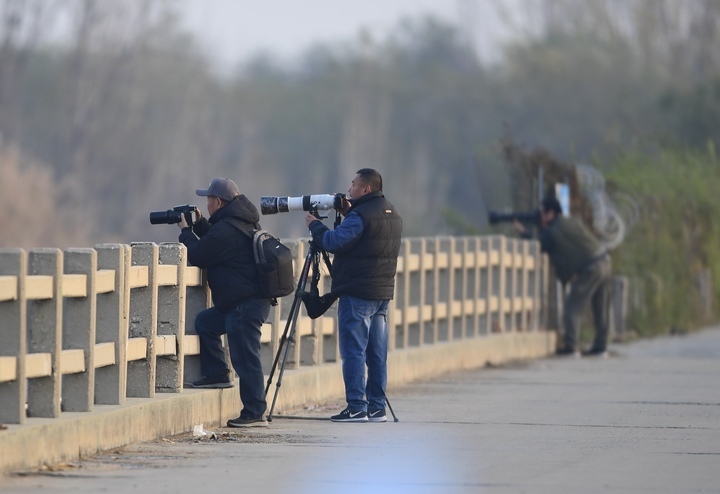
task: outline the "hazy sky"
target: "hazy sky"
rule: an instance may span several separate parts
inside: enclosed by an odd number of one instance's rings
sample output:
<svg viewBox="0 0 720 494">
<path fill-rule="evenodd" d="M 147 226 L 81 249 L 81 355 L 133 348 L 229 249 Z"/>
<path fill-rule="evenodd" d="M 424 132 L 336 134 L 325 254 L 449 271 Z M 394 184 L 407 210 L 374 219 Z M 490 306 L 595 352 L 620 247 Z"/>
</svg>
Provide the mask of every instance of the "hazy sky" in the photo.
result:
<svg viewBox="0 0 720 494">
<path fill-rule="evenodd" d="M 266 49 L 285 57 L 296 55 L 313 43 L 352 39 L 362 27 L 379 34 L 387 32 L 400 18 L 431 13 L 456 24 L 461 19 L 474 18 L 486 26 L 478 32 L 487 33 L 493 30 L 487 28 L 487 0 L 268 0 L 181 0 L 185 26 L 195 33 L 210 55 L 218 61 L 234 63 L 260 50 Z M 476 41 L 483 45 L 485 36 Z"/>
</svg>

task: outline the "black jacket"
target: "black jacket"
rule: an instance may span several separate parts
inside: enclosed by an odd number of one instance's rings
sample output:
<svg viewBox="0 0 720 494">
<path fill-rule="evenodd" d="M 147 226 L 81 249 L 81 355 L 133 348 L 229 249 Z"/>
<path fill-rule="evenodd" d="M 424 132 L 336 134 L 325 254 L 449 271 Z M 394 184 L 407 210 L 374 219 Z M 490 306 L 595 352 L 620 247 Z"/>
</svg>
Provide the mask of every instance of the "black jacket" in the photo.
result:
<svg viewBox="0 0 720 494">
<path fill-rule="evenodd" d="M 188 263 L 206 270 L 208 282 L 211 290 L 213 303 L 219 310 L 226 312 L 241 303 L 259 295 L 256 269 L 251 238 L 240 230 L 244 229 L 250 232 L 259 219 L 258 210 L 244 195 L 240 195 L 215 212 L 207 221 L 204 217 L 193 226 L 182 230 L 179 240 L 188 247 Z"/>
</svg>

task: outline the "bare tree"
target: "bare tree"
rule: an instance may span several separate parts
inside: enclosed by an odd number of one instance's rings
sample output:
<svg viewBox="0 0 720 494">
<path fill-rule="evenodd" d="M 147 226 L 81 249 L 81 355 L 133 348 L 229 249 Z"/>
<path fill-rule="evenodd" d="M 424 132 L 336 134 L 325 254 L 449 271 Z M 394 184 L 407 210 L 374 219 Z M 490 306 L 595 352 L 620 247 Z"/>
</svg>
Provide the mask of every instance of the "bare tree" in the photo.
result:
<svg viewBox="0 0 720 494">
<path fill-rule="evenodd" d="M 0 239 L 0 246 L 29 248 L 42 246 L 63 247 L 86 245 L 91 245 L 90 225 L 82 221 L 83 216 L 81 211 L 72 211 L 59 205 L 58 200 L 61 191 L 53 179 L 53 172 L 49 166 L 24 156 L 17 147 L 0 139 L 0 209 L 3 213 L 0 217 L 0 231 L 4 232 Z"/>
<path fill-rule="evenodd" d="M 0 133 L 7 139 L 15 140 L 22 113 L 18 111 L 18 102 L 21 98 L 22 87 L 18 83 L 21 73 L 25 70 L 29 56 L 43 40 L 43 35 L 56 20 L 58 12 L 59 2 L 48 0 L 4 0 L 0 5 L 1 16 L 0 21 Z"/>
<path fill-rule="evenodd" d="M 582 0 L 550 0 L 530 1 L 526 0 L 523 5 L 531 10 L 535 9 L 541 22 L 540 34 L 563 33 L 574 35 L 591 33 L 600 39 L 623 42 L 636 52 L 638 61 L 645 64 L 655 73 L 681 86 L 706 79 L 720 72 L 720 3 L 716 0 L 601 0 L 589 2 Z"/>
</svg>

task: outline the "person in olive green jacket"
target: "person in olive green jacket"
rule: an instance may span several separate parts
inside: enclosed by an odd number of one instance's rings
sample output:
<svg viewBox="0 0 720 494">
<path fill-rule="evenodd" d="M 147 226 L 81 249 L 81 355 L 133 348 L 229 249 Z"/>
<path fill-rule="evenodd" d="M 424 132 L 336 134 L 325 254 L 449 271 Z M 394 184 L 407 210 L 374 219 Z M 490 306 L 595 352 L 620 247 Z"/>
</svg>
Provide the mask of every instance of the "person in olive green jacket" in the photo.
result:
<svg viewBox="0 0 720 494">
<path fill-rule="evenodd" d="M 557 353 L 563 355 L 579 356 L 578 339 L 578 330 L 586 305 L 591 302 L 595 332 L 593 344 L 583 355 L 606 357 L 609 332 L 609 303 L 611 284 L 611 259 L 603 245 L 595 238 L 579 219 L 563 216 L 560 204 L 556 198 L 552 197 L 543 200 L 541 212 L 541 228 L 539 236 L 542 251 L 547 253 L 558 278 L 564 286 L 571 284 L 565 300 L 563 312 L 563 324 L 564 328 L 563 345 Z M 517 223 L 518 229 L 523 230 Z"/>
</svg>

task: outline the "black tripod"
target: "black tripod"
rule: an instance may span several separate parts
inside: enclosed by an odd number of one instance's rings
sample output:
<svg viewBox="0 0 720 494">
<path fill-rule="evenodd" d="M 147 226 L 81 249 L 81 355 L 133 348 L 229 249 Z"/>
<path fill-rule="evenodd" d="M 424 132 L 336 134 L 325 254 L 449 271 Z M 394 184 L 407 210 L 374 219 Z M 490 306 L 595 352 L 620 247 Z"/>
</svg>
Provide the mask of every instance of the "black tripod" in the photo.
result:
<svg viewBox="0 0 720 494">
<path fill-rule="evenodd" d="M 266 385 L 265 394 L 267 396 L 275 371 L 282 355 L 282 359 L 275 391 L 271 406 L 267 416 L 268 422 L 272 422 L 273 413 L 283 376 L 291 343 L 295 342 L 295 330 L 302 299 L 308 281 L 311 266 L 313 270 L 312 288 L 316 289 L 320 274 L 319 265 L 321 255 L 329 270 L 330 262 L 328 254 L 316 246 L 312 238 L 309 242 L 309 248 L 301 272 L 291 308 L 288 317 L 271 369 Z M 398 420 L 386 396 L 385 398 L 395 423 Z"/>
<path fill-rule="evenodd" d="M 275 391 L 270 410 L 267 416 L 267 421 L 272 422 L 272 416 L 282 379 L 289 351 L 290 344 L 295 342 L 295 329 L 303 295 L 312 265 L 315 278 L 319 279 L 319 259 L 322 252 L 326 262 L 329 263 L 329 259 L 326 252 L 319 250 L 312 239 L 309 242 L 309 247 L 299 279 L 295 294 L 284 330 L 280 340 L 279 346 L 273 362 L 265 390 L 265 395 L 267 396 L 274 374 L 282 354 L 282 360 Z"/>
</svg>

